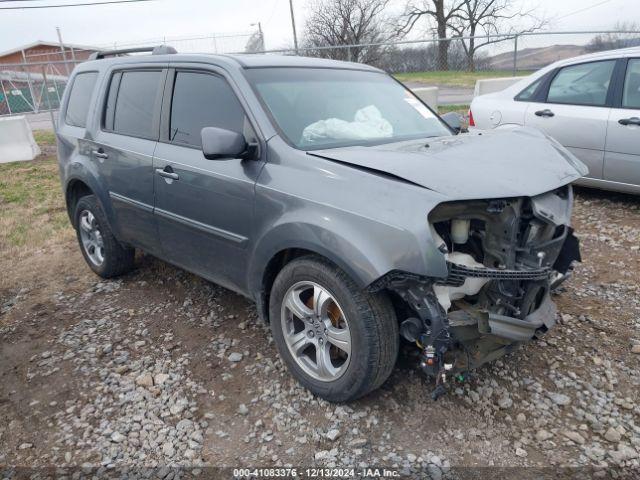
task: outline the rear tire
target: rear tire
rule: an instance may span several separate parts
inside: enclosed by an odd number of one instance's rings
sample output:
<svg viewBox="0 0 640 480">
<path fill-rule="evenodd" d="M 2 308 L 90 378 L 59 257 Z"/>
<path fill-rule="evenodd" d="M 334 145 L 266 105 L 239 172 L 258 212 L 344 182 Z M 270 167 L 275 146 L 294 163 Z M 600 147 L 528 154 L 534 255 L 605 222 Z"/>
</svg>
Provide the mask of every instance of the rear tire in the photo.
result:
<svg viewBox="0 0 640 480">
<path fill-rule="evenodd" d="M 381 386 L 391 373 L 397 358 L 399 346 L 398 323 L 390 300 L 385 293 L 369 293 L 359 288 L 347 274 L 322 257 L 310 255 L 293 260 L 279 272 L 272 287 L 270 298 L 270 325 L 276 345 L 283 360 L 295 378 L 314 394 L 331 402 L 345 402 L 361 397 Z M 330 353 L 323 356 L 325 351 L 327 346 Z"/>
<path fill-rule="evenodd" d="M 74 221 L 78 242 L 82 253 L 88 265 L 96 274 L 105 279 L 115 277 L 133 270 L 135 252 L 133 248 L 123 246 L 114 236 L 110 228 L 105 215 L 95 195 L 88 195 L 80 198 L 75 208 Z"/>
</svg>

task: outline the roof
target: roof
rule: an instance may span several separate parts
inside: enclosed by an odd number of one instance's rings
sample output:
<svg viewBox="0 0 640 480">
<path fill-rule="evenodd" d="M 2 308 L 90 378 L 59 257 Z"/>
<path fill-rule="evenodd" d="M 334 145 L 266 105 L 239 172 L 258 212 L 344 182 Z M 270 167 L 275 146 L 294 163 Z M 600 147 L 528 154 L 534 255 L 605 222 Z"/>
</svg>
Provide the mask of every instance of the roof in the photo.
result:
<svg viewBox="0 0 640 480">
<path fill-rule="evenodd" d="M 636 56 L 640 55 L 640 46 L 636 47 L 632 47 L 612 50 L 606 50 L 573 57 L 564 59 L 553 63 L 552 66 L 557 66 L 582 62 L 592 60 L 623 57 Z"/>
<path fill-rule="evenodd" d="M 82 63 L 83 69 L 89 68 L 94 62 L 125 63 L 152 62 L 182 62 L 209 63 L 221 65 L 229 65 L 234 67 L 249 68 L 284 67 L 313 68 L 328 68 L 362 70 L 375 71 L 380 72 L 381 70 L 365 64 L 318 58 L 287 55 L 259 54 L 198 54 L 188 53 L 184 54 L 176 53 L 158 55 L 146 54 L 109 57 Z"/>
<path fill-rule="evenodd" d="M 16 53 L 36 47 L 40 46 L 60 48 L 60 43 L 47 41 L 38 40 L 31 43 L 16 47 L 6 51 L 0 52 L 0 57 Z M 99 51 L 99 48 L 83 45 L 64 43 L 65 48 L 71 48 L 81 50 Z"/>
<path fill-rule="evenodd" d="M 378 70 L 377 68 L 364 64 L 335 60 L 311 57 L 288 55 L 256 54 L 235 54 L 233 55 L 224 55 L 227 57 L 232 58 L 246 68 L 281 67 L 307 67 L 330 68 L 353 68 L 371 70 Z"/>
</svg>

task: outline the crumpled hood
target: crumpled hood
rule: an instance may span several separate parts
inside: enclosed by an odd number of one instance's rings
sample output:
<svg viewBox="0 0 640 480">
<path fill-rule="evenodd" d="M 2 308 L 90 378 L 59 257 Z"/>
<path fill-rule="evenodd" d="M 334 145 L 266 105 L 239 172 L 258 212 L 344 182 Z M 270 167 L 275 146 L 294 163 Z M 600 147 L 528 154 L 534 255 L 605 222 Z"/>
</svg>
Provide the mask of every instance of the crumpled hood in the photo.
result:
<svg viewBox="0 0 640 480">
<path fill-rule="evenodd" d="M 456 200 L 524 196 L 534 196 L 569 183 L 588 173 L 587 167 L 556 141 L 536 130 L 528 128 L 517 128 L 508 130 L 495 130 L 470 133 L 453 136 L 365 147 L 361 146 L 328 149 L 307 152 L 312 155 L 391 175 L 434 191 Z"/>
</svg>

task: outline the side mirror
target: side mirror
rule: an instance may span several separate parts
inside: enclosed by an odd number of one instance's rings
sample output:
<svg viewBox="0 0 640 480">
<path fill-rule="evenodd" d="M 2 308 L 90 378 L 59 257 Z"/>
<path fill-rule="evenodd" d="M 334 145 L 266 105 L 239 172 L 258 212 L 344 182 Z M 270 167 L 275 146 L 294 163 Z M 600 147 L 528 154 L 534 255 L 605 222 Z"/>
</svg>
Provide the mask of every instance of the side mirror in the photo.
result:
<svg viewBox="0 0 640 480">
<path fill-rule="evenodd" d="M 247 142 L 242 134 L 234 131 L 213 127 L 206 127 L 201 130 L 201 136 L 202 150 L 205 158 L 209 160 L 235 158 L 240 158 L 247 150 Z"/>
<path fill-rule="evenodd" d="M 442 120 L 457 134 L 461 132 L 462 128 L 461 116 L 455 112 L 449 112 L 441 116 Z"/>
</svg>

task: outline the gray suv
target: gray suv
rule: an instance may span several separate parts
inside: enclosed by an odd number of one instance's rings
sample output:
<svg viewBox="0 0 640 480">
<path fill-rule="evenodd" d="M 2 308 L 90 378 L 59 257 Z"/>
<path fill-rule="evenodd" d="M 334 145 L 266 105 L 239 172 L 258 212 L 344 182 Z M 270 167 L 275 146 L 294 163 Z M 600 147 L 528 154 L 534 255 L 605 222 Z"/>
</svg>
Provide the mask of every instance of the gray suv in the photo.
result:
<svg viewBox="0 0 640 480">
<path fill-rule="evenodd" d="M 104 52 L 75 69 L 63 99 L 57 135 L 61 178 L 69 215 L 89 268 L 104 278 L 120 275 L 132 269 L 137 248 L 255 300 L 261 317 L 269 323 L 278 351 L 294 377 L 313 393 L 330 401 L 350 401 L 379 387 L 392 372 L 401 342 L 416 351 L 416 365 L 435 380 L 437 397 L 452 374 L 462 374 L 545 332 L 554 324 L 556 312 L 549 290 L 569 273 L 572 261 L 579 259 L 578 244 L 569 225 L 573 198 L 570 183 L 586 173 L 584 165 L 555 141 L 532 129 L 460 134 L 455 121 L 446 122 L 386 73 L 365 65 L 310 58 L 262 55 L 179 55 L 169 47 L 157 47 L 148 55 L 121 55 L 130 51 Z"/>
</svg>

